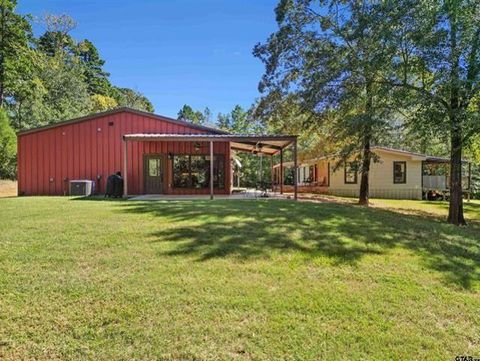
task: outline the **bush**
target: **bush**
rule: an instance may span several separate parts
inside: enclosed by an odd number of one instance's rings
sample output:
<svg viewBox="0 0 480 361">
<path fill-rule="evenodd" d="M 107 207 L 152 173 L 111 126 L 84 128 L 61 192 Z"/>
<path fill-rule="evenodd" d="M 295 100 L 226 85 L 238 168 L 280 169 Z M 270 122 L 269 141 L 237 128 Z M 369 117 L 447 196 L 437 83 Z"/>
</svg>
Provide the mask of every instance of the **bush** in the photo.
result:
<svg viewBox="0 0 480 361">
<path fill-rule="evenodd" d="M 10 125 L 8 117 L 6 113 L 3 109 L 0 109 L 0 179 L 16 179 L 16 158 L 17 154 L 16 135 L 14 130 Z"/>
<path fill-rule="evenodd" d="M 480 166 L 475 164 L 472 164 L 471 169 L 471 194 L 472 198 L 476 199 L 480 199 Z"/>
</svg>

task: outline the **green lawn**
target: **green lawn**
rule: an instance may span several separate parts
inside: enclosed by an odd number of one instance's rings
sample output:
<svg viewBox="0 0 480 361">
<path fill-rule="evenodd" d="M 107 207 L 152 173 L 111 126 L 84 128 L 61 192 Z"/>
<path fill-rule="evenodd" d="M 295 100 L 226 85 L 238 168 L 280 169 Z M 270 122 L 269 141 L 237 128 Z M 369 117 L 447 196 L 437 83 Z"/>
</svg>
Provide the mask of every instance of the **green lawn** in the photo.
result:
<svg viewBox="0 0 480 361">
<path fill-rule="evenodd" d="M 441 219 L 446 219 L 448 214 L 448 209 L 449 205 L 448 202 L 442 201 L 426 201 L 404 200 L 373 199 L 372 202 L 375 207 L 386 208 L 399 211 L 403 213 L 437 217 Z M 464 214 L 468 221 L 472 222 L 480 222 L 480 200 L 474 200 L 468 201 L 464 200 Z"/>
<path fill-rule="evenodd" d="M 480 355 L 480 223 L 472 222 L 467 228 L 456 228 L 424 214 L 431 205 L 416 203 L 421 212 L 404 214 L 397 210 L 365 209 L 353 205 L 268 200 L 153 202 L 86 200 L 63 198 L 0 198 L 0 360 L 47 360 L 146 360 L 150 359 L 183 360 L 275 360 L 454 359 L 456 355 Z M 479 217 L 480 203 L 470 203 L 469 218 Z M 398 201 L 386 206 L 399 205 Z"/>
</svg>

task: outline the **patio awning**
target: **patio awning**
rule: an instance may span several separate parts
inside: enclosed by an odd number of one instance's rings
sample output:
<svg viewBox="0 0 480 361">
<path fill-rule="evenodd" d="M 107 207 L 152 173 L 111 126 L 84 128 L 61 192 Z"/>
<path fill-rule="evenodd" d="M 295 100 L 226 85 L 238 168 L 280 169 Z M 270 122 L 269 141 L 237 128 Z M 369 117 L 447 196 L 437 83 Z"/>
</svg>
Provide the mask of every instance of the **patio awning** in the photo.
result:
<svg viewBox="0 0 480 361">
<path fill-rule="evenodd" d="M 270 155 L 275 154 L 296 141 L 297 136 L 293 135 L 246 135 L 224 134 L 165 134 L 143 133 L 137 134 L 127 134 L 122 137 L 126 141 L 171 141 L 214 142 L 230 142 L 232 149 L 241 151 L 262 153 Z"/>
</svg>

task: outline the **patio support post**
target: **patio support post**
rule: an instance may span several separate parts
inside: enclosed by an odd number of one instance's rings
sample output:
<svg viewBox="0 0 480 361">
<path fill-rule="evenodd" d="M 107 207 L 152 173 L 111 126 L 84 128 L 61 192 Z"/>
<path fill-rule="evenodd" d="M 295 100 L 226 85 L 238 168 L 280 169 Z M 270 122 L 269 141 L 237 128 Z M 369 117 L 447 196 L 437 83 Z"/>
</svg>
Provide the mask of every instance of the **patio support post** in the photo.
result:
<svg viewBox="0 0 480 361">
<path fill-rule="evenodd" d="M 297 168 L 297 140 L 295 139 L 293 144 L 293 148 L 294 166 L 294 200 L 297 200 L 298 181 Z"/>
<path fill-rule="evenodd" d="M 468 202 L 470 202 L 471 196 L 471 164 L 469 161 L 468 166 L 468 189 L 467 198 Z"/>
<path fill-rule="evenodd" d="M 213 200 L 214 196 L 214 184 L 213 179 L 214 171 L 214 167 L 213 148 L 213 141 L 210 141 L 210 199 Z"/>
<path fill-rule="evenodd" d="M 123 169 L 124 189 L 124 196 L 127 197 L 128 197 L 128 179 L 127 174 L 128 170 L 127 155 L 128 154 L 127 147 L 127 140 L 125 139 L 123 139 L 124 156 L 123 165 Z"/>
<path fill-rule="evenodd" d="M 260 190 L 263 191 L 263 159 L 263 154 L 261 153 L 259 154 L 260 158 L 260 172 L 259 176 Z"/>
<path fill-rule="evenodd" d="M 280 186 L 280 194 L 283 194 L 283 185 L 284 181 L 283 180 L 284 176 L 283 163 L 283 147 L 280 151 L 280 174 L 279 178 Z"/>
<path fill-rule="evenodd" d="M 270 156 L 271 173 L 271 188 L 272 194 L 274 191 L 274 170 L 273 155 Z"/>
</svg>

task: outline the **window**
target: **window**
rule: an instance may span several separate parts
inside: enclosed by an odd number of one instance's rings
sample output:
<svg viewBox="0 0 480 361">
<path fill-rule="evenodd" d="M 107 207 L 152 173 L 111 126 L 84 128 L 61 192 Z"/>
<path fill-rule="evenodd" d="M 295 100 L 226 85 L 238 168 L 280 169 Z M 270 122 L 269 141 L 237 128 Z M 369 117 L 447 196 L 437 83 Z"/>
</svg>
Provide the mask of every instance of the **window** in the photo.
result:
<svg viewBox="0 0 480 361">
<path fill-rule="evenodd" d="M 347 184 L 357 184 L 357 164 L 354 162 L 346 162 L 344 168 L 345 173 L 344 176 L 344 183 Z"/>
<path fill-rule="evenodd" d="M 313 165 L 309 167 L 309 177 L 308 181 L 309 183 L 313 183 L 317 181 L 316 176 L 317 172 L 316 171 L 316 165 Z"/>
<path fill-rule="evenodd" d="M 150 177 L 157 177 L 161 176 L 161 168 L 160 164 L 161 160 L 157 158 L 152 158 L 148 159 L 148 172 Z"/>
<path fill-rule="evenodd" d="M 210 157 L 203 155 L 173 155 L 173 187 L 178 188 L 193 188 L 197 189 L 202 188 L 208 188 L 210 184 Z M 214 158 L 213 170 L 214 177 L 213 182 L 215 188 L 224 189 L 224 155 L 215 155 Z"/>
<path fill-rule="evenodd" d="M 191 172 L 191 188 L 207 188 L 209 185 L 210 172 L 209 165 L 209 161 L 207 161 L 205 156 L 192 155 L 190 156 Z"/>
<path fill-rule="evenodd" d="M 189 186 L 190 175 L 189 164 L 189 155 L 182 155 L 180 156 L 174 156 L 173 161 L 173 186 L 179 188 L 188 188 Z"/>
<path fill-rule="evenodd" d="M 406 182 L 406 162 L 404 161 L 394 161 L 393 164 L 393 176 L 394 184 L 405 184 Z"/>
<path fill-rule="evenodd" d="M 311 183 L 315 181 L 314 176 L 315 178 L 314 166 L 310 166 L 306 165 L 308 166 L 303 166 L 299 168 L 299 173 L 300 171 L 299 178 L 299 184 L 307 184 Z"/>
<path fill-rule="evenodd" d="M 214 179 L 213 184 L 214 182 L 214 187 L 216 187 L 220 189 L 223 189 L 225 184 L 225 174 L 224 172 L 225 168 L 224 161 L 224 157 L 220 155 L 221 156 L 214 156 Z"/>
<path fill-rule="evenodd" d="M 316 176 L 316 166 L 310 166 L 301 166 L 297 168 L 297 179 L 298 185 L 303 185 L 312 183 L 317 181 Z M 294 177 L 295 173 L 293 167 L 284 167 L 284 176 L 283 180 L 285 185 L 294 185 Z M 276 168 L 275 167 L 274 180 L 279 182 L 280 171 L 280 167 Z"/>
<path fill-rule="evenodd" d="M 299 167 L 298 170 L 298 175 L 297 180 L 298 178 L 298 184 L 301 184 L 299 185 L 306 183 L 308 176 L 307 171 L 308 171 L 307 167 Z"/>
</svg>

